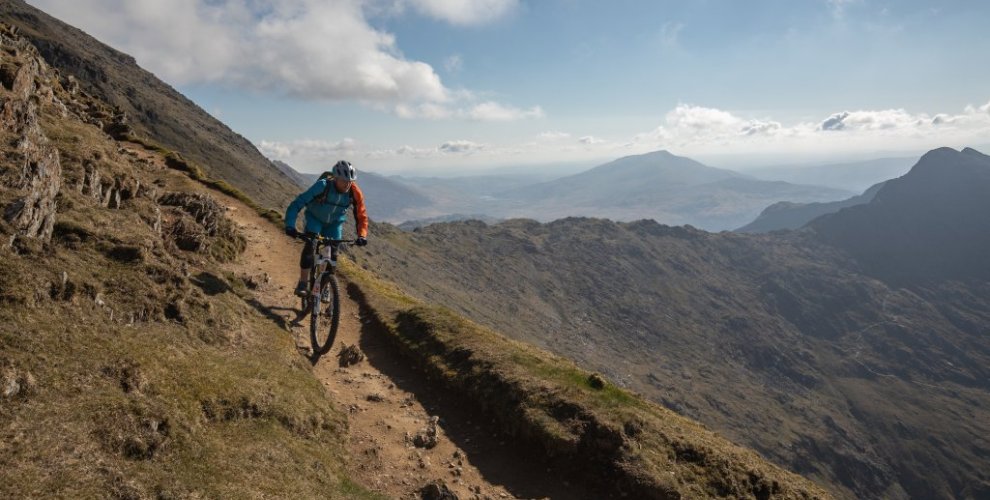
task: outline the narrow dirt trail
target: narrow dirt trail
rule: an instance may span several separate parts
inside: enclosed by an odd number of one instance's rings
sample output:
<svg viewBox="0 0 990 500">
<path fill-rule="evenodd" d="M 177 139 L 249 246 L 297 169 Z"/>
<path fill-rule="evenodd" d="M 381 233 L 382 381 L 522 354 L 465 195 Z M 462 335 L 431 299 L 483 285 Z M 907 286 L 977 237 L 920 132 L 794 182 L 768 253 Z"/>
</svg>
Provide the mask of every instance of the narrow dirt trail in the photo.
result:
<svg viewBox="0 0 990 500">
<path fill-rule="evenodd" d="M 367 320 L 363 320 L 359 304 L 345 293 L 341 303 L 342 314 L 340 328 L 333 349 L 315 364 L 314 373 L 328 389 L 339 408 L 347 412 L 349 425 L 348 443 L 350 475 L 364 486 L 390 498 L 422 498 L 420 491 L 428 484 L 442 482 L 460 499 L 541 498 L 585 499 L 588 493 L 558 478 L 559 474 L 543 461 L 490 433 L 488 426 L 472 409 L 438 393 L 387 345 L 385 337 Z M 294 336 L 300 355 L 309 356 L 308 324 L 299 312 L 299 301 L 292 292 L 298 277 L 298 259 L 302 244 L 287 237 L 248 207 L 233 198 L 209 192 L 228 207 L 228 214 L 240 227 L 247 239 L 247 249 L 240 260 L 227 266 L 228 270 L 240 276 L 252 277 L 258 284 L 251 305 Z M 427 427 L 432 418 L 438 419 L 436 445 L 429 449 L 414 446 L 412 437 Z M 356 365 L 341 369 L 337 356 L 343 345 L 357 345 L 367 358 Z"/>
</svg>

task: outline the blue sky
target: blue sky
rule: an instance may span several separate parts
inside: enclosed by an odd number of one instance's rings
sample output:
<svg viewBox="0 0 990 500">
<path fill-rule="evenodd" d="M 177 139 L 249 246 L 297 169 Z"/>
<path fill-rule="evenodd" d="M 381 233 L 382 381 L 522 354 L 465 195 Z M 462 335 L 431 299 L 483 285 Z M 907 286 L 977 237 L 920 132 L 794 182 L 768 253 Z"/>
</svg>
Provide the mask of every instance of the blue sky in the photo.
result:
<svg viewBox="0 0 990 500">
<path fill-rule="evenodd" d="M 989 1 L 776 0 L 758 1 L 412 0 L 28 0 L 34 4 L 125 52 L 256 144 L 267 155 L 313 172 L 343 156 L 372 170 L 400 173 L 479 170 L 504 165 L 599 161 L 662 148 L 701 158 L 823 159 L 915 151 L 930 147 L 990 143 Z"/>
</svg>

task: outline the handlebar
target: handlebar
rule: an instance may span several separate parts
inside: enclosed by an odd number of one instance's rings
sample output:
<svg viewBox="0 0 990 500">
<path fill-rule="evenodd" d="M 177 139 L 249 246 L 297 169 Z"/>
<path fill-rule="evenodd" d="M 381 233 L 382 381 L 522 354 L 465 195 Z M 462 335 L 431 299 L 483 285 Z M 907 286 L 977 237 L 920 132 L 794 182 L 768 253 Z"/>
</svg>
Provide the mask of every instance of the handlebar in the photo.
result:
<svg viewBox="0 0 990 500">
<path fill-rule="evenodd" d="M 294 238 L 305 241 L 311 241 L 320 244 L 327 244 L 331 245 L 344 244 L 355 244 L 357 240 L 353 239 L 348 239 L 338 240 L 326 238 L 320 235 L 309 236 L 303 233 L 298 233 Z"/>
</svg>

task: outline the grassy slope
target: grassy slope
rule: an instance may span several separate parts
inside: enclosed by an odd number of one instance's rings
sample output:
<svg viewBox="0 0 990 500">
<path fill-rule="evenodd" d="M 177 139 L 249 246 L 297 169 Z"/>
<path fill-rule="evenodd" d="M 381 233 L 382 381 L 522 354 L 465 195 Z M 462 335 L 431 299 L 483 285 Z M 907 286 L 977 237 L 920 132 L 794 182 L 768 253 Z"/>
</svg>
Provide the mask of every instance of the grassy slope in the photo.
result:
<svg viewBox="0 0 990 500">
<path fill-rule="evenodd" d="M 51 245 L 28 239 L 0 250 L 0 370 L 4 387 L 0 399 L 0 497 L 191 497 L 371 497 L 345 477 L 342 456 L 345 422 L 294 347 L 292 339 L 248 305 L 238 292 L 243 287 L 235 276 L 224 275 L 219 261 L 235 258 L 243 247 L 235 228 L 221 221 L 219 234 L 206 237 L 200 252 L 179 251 L 174 244 L 175 231 L 197 224 L 178 207 L 158 206 L 156 194 L 203 190 L 185 176 L 158 168 L 122 151 L 98 129 L 45 108 L 41 125 L 60 151 L 64 183 L 59 196 L 55 235 Z M 86 163 L 97 168 L 107 183 L 138 181 L 147 188 L 115 210 L 103 206 L 79 187 Z M 10 130 L 3 130 L 0 178 L 7 187 L 19 170 Z M 164 215 L 162 236 L 152 226 L 156 208 Z M 12 228 L 0 222 L 0 233 L 11 234 Z M 4 200 L 13 193 L 5 187 Z"/>
</svg>

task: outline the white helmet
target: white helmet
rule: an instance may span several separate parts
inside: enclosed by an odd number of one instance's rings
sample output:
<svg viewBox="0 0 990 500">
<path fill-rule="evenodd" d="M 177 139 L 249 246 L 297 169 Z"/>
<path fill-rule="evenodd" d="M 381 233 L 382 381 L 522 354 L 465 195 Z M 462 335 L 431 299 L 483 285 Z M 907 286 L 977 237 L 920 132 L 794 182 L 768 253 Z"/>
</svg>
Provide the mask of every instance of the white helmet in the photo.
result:
<svg viewBox="0 0 990 500">
<path fill-rule="evenodd" d="M 348 181 L 356 181 L 356 173 L 354 168 L 349 161 L 341 160 L 336 163 L 333 168 L 332 171 L 334 178 L 339 178 Z"/>
</svg>

